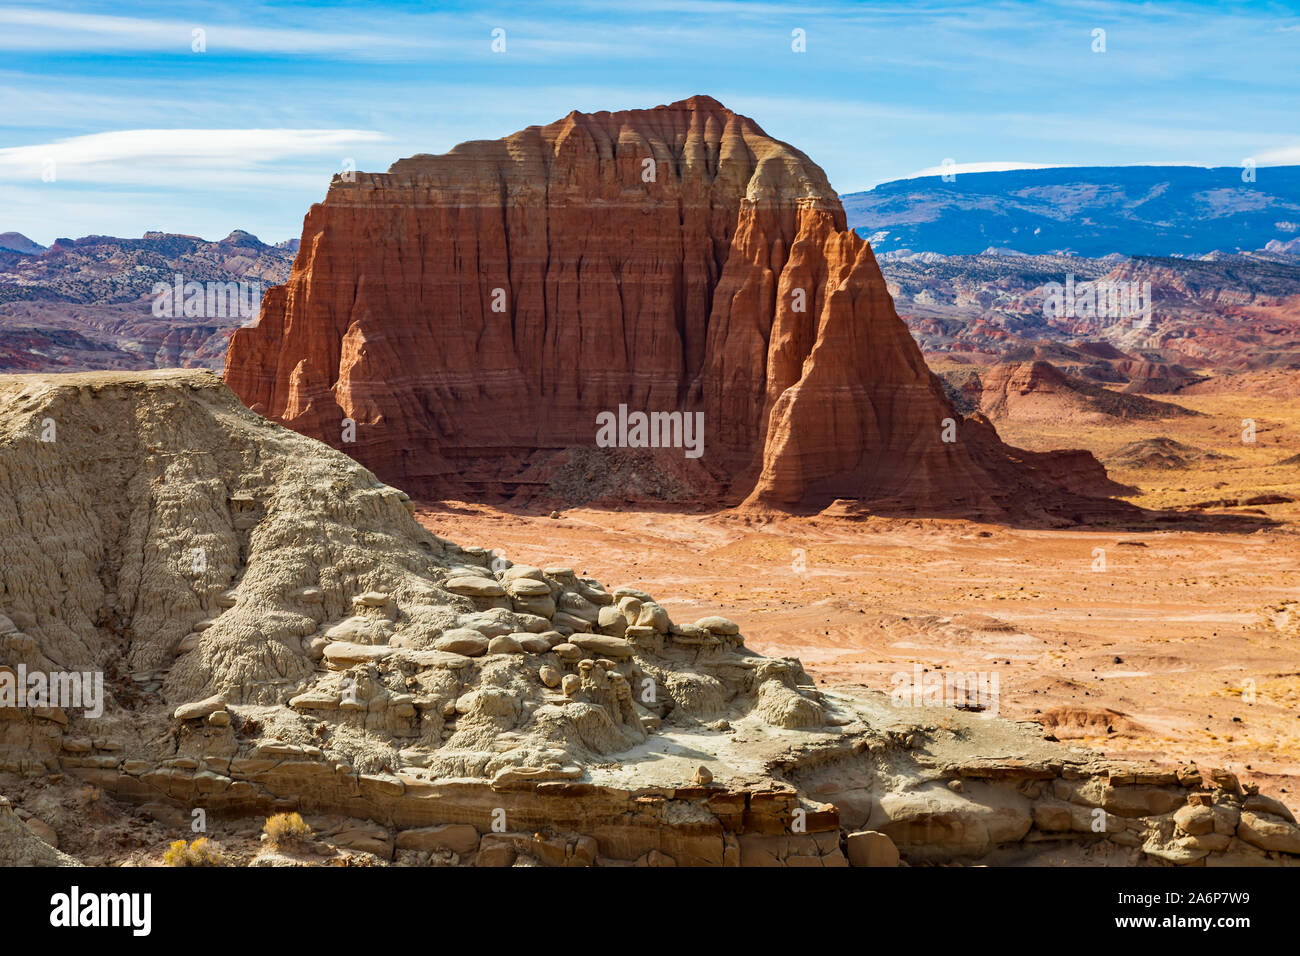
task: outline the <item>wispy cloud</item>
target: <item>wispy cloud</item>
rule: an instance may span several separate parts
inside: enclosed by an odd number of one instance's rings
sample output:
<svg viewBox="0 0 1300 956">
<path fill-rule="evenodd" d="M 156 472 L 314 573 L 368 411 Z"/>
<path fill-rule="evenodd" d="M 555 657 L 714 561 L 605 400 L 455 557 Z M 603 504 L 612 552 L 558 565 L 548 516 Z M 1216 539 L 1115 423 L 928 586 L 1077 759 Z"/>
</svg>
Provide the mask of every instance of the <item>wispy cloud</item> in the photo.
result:
<svg viewBox="0 0 1300 956">
<path fill-rule="evenodd" d="M 1277 148 L 1264 150 L 1251 157 L 1259 165 L 1300 165 L 1300 144 L 1296 144 Z"/>
<path fill-rule="evenodd" d="M 378 132 L 359 130 L 265 129 L 134 129 L 72 137 L 48 143 L 0 149 L 0 177 L 13 181 L 49 178 L 51 171 L 57 179 L 121 183 L 157 183 L 159 175 L 181 171 L 188 177 L 250 169 L 291 158 L 309 156 L 342 156 L 347 150 L 383 141 L 387 138 Z"/>
<path fill-rule="evenodd" d="M 205 47 L 214 51 L 237 51 L 271 54 L 328 54 L 346 57 L 387 52 L 427 50 L 438 41 L 434 38 L 360 31 L 327 31 L 214 23 L 201 16 L 185 20 L 87 14 L 48 8 L 0 7 L 0 49 L 13 51 L 118 52 L 172 51 L 178 53 L 194 53 L 199 30 Z"/>
<path fill-rule="evenodd" d="M 1036 163 L 1011 161 L 990 161 L 986 162 L 956 163 L 931 167 L 915 172 L 904 178 L 917 178 L 948 174 L 955 175 L 966 173 L 975 173 L 1033 169 L 1054 168 L 1071 164 Z"/>
<path fill-rule="evenodd" d="M 502 65 L 517 61 L 553 61 L 577 58 L 614 60 L 663 54 L 664 49 L 715 46 L 720 42 L 735 48 L 752 39 L 734 30 L 718 35 L 681 26 L 672 20 L 622 23 L 616 30 L 578 18 L 551 21 L 519 15 L 490 16 L 481 11 L 470 12 L 386 10 L 379 16 L 365 15 L 362 8 L 312 9 L 303 18 L 312 28 L 289 28 L 247 19 L 262 12 L 258 8 L 209 11 L 186 19 L 84 13 L 62 9 L 0 6 L 0 50 L 31 53 L 168 54 L 250 54 L 331 59 L 466 62 L 491 59 Z"/>
<path fill-rule="evenodd" d="M 943 157 L 954 157 L 957 172 L 1067 165 L 1131 165 L 1171 156 L 1199 165 L 1300 163 L 1294 120 L 1300 65 L 1293 46 L 1300 19 L 1283 3 L 1265 7 L 1176 0 L 1161 4 L 1090 0 L 650 0 L 618 5 L 602 0 L 539 0 L 489 6 L 470 0 L 376 0 L 363 6 L 334 0 L 295 0 L 291 3 L 145 0 L 0 0 L 0 147 L 0 230 L 17 229 L 47 243 L 57 234 L 156 228 L 221 235 L 238 226 L 289 236 L 347 156 L 362 170 L 379 170 L 414 152 L 441 152 L 464 140 L 497 137 L 579 111 L 648 107 L 707 92 L 808 154 L 844 193 L 908 175 L 941 174 Z M 491 32 L 505 28 L 508 53 L 491 52 Z M 1107 30 L 1107 53 L 1092 52 L 1095 28 Z M 194 29 L 205 30 L 206 54 L 191 53 Z M 791 48 L 795 28 L 806 30 L 806 53 Z M 57 167 L 57 184 L 40 178 L 47 159 Z"/>
</svg>

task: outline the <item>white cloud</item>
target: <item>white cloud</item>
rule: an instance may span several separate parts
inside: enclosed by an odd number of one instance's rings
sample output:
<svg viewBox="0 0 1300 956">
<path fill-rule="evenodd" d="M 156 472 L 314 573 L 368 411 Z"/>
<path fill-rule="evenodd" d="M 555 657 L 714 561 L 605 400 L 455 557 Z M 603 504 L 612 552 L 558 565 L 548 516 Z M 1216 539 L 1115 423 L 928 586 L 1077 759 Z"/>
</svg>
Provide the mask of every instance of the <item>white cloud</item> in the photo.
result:
<svg viewBox="0 0 1300 956">
<path fill-rule="evenodd" d="M 909 179 L 948 174 L 958 175 L 968 173 L 994 172 L 1033 169 L 1056 168 L 1075 164 L 1046 163 L 1008 162 L 991 161 L 991 162 L 958 163 L 929 167 L 902 178 Z"/>
<path fill-rule="evenodd" d="M 1252 156 L 1257 165 L 1300 165 L 1300 144 L 1262 151 Z"/>
<path fill-rule="evenodd" d="M 2 7 L 0 13 L 0 49 L 54 51 L 111 50 L 116 52 L 153 50 L 191 53 L 194 29 L 203 29 L 208 50 L 236 50 L 274 54 L 331 54 L 354 55 L 384 51 L 428 49 L 430 38 L 396 34 L 380 35 L 343 30 L 336 32 L 256 26 L 233 26 L 207 22 L 203 16 L 181 21 L 75 13 L 67 10 Z"/>
<path fill-rule="evenodd" d="M 986 162 L 978 163 L 956 164 L 950 167 L 937 166 L 924 169 L 900 178 L 910 179 L 942 175 L 946 173 L 954 174 L 1011 171 L 1025 169 L 1076 168 L 1082 165 L 1077 163 L 1042 164 L 1011 162 Z M 1262 152 L 1253 157 L 1257 166 L 1300 165 L 1300 145 Z M 1233 166 L 1238 164 L 1224 162 L 1212 164 L 1185 160 L 1155 160 L 1151 161 L 1096 165 L 1111 165 L 1123 167 L 1192 167 L 1208 169 L 1218 166 Z"/>
<path fill-rule="evenodd" d="M 90 14 L 64 10 L 0 6 L 0 51 L 140 53 L 151 52 L 199 56 L 192 48 L 195 30 L 203 30 L 204 53 L 219 54 L 233 51 L 267 55 L 313 56 L 341 60 L 369 59 L 422 61 L 434 54 L 443 61 L 476 61 L 492 56 L 492 28 L 504 27 L 509 56 L 528 60 L 658 55 L 683 43 L 712 44 L 717 39 L 666 22 L 650 26 L 620 25 L 615 39 L 606 26 L 573 20 L 552 21 L 507 17 L 495 19 L 485 13 L 471 16 L 453 12 L 386 13 L 380 18 L 345 9 L 337 12 L 313 11 L 313 29 L 287 28 L 263 24 L 222 22 L 201 13 L 183 20 Z M 375 24 L 369 32 L 359 28 L 366 23 Z"/>
<path fill-rule="evenodd" d="M 115 131 L 68 138 L 49 143 L 0 149 L 0 178 L 16 181 L 39 179 L 52 166 L 58 180 L 128 184 L 155 184 L 179 171 L 194 181 L 224 173 L 255 170 L 266 164 L 298 157 L 327 156 L 336 167 L 350 151 L 388 140 L 378 132 L 359 130 L 283 129 L 137 129 Z"/>
</svg>

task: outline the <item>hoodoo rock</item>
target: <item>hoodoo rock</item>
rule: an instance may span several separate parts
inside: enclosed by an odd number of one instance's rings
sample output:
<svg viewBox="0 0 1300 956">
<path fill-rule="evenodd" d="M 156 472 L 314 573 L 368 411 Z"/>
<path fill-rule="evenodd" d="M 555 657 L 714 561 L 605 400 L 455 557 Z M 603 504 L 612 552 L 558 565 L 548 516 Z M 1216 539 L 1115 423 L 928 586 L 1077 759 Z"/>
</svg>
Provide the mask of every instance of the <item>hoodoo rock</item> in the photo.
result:
<svg viewBox="0 0 1300 956">
<path fill-rule="evenodd" d="M 464 143 L 443 155 L 418 155 L 395 163 L 386 174 L 335 176 L 325 201 L 309 210 L 290 282 L 267 292 L 258 324 L 235 331 L 227 354 L 226 381 L 245 403 L 266 416 L 348 452 L 380 476 L 414 494 L 691 500 L 808 511 L 845 498 L 883 512 L 1074 518 L 1117 507 L 1059 484 L 1073 458 L 1059 462 L 1009 449 L 986 424 L 966 421 L 954 408 L 898 317 L 869 243 L 846 227 L 845 212 L 822 170 L 804 154 L 706 96 L 646 110 L 578 114 L 498 140 Z"/>
</svg>

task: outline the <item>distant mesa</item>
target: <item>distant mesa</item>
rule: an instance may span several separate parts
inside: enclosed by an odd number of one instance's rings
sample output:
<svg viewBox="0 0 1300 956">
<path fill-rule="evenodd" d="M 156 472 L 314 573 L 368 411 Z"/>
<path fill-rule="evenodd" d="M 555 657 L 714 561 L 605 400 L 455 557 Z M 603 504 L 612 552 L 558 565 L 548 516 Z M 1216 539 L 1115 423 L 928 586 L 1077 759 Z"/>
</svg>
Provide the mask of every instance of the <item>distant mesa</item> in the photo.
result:
<svg viewBox="0 0 1300 956">
<path fill-rule="evenodd" d="M 847 227 L 844 210 L 821 169 L 804 154 L 708 96 L 698 96 L 656 109 L 579 113 L 496 140 L 463 143 L 444 155 L 418 155 L 395 163 L 387 173 L 337 177 L 305 219 L 300 252 L 287 285 L 268 290 L 258 324 L 233 332 L 225 378 L 247 406 L 350 453 L 385 480 L 420 496 L 535 501 L 580 494 L 590 473 L 608 501 L 620 500 L 618 469 L 638 471 L 640 483 L 622 486 L 622 498 L 797 511 L 819 511 L 838 499 L 854 499 L 872 511 L 1072 520 L 1129 507 L 1078 492 L 1068 472 L 1087 458 L 1089 476 L 1105 470 L 1084 452 L 1055 457 L 1010 449 L 988 422 L 958 415 L 897 313 L 869 243 Z M 601 449 L 604 466 L 592 462 L 597 415 L 621 408 L 704 415 L 706 453 L 692 461 L 677 450 Z M 355 422 L 355 442 L 344 437 L 344 421 Z"/>
<path fill-rule="evenodd" d="M 1038 360 L 1023 362 L 1004 362 L 982 372 L 966 369 L 945 373 L 945 380 L 959 407 L 979 411 L 993 421 L 1103 423 L 1109 420 L 1156 419 L 1192 416 L 1198 413 L 1179 405 L 1114 390 L 1067 373 L 1049 362 Z"/>
<path fill-rule="evenodd" d="M 0 249 L 27 255 L 32 255 L 45 251 L 46 247 L 36 243 L 21 233 L 15 232 L 0 233 Z"/>
<path fill-rule="evenodd" d="M 197 242 L 201 242 L 205 241 L 201 237 L 193 235 L 173 233 L 162 231 L 151 230 L 145 232 L 142 237 L 143 241 L 154 240 L 187 240 Z M 107 237 L 92 237 L 95 238 L 109 238 Z"/>
<path fill-rule="evenodd" d="M 1129 443 L 1120 448 L 1105 461 L 1111 466 L 1128 468 L 1169 469 L 1183 469 L 1200 462 L 1220 460 L 1232 460 L 1231 456 L 1188 445 L 1164 436 L 1158 436 Z"/>
<path fill-rule="evenodd" d="M 849 225 L 873 237 L 873 245 L 880 254 L 903 250 L 951 255 L 1002 254 L 1065 254 L 1097 258 L 1117 253 L 1129 256 L 1195 256 L 1267 249 L 1294 253 L 1300 245 L 1295 233 L 1296 208 L 1300 208 L 1300 165 L 1267 167 L 1251 182 L 1243 182 L 1241 166 L 1209 168 L 1177 166 L 1064 167 L 960 174 L 946 183 L 940 175 L 893 181 L 843 197 Z"/>
</svg>

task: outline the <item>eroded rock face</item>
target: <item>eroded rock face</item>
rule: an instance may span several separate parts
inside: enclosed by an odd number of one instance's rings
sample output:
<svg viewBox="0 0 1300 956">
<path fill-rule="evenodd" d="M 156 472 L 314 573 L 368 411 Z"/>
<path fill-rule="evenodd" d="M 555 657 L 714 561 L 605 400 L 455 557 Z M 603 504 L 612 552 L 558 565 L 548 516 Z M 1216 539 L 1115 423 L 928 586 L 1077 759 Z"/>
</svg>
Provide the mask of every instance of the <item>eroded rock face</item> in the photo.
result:
<svg viewBox="0 0 1300 956">
<path fill-rule="evenodd" d="M 0 794 L 0 863 L 6 866 L 73 866 L 80 865 L 74 858 L 59 852 L 57 848 L 45 839 L 42 831 L 53 832 L 38 821 L 25 823 L 18 818 L 7 799 Z"/>
<path fill-rule="evenodd" d="M 820 508 L 837 498 L 860 499 L 878 510 L 983 515 L 1077 513 L 1090 507 L 1054 483 L 1054 472 L 1013 457 L 990 429 L 970 428 L 953 409 L 897 314 L 870 246 L 846 227 L 843 208 L 821 169 L 802 153 L 706 96 L 652 109 L 570 116 L 496 141 L 464 143 L 442 156 L 421 155 L 400 161 L 386 173 L 336 177 L 325 201 L 309 211 L 291 281 L 267 294 L 258 325 L 235 332 L 227 355 L 226 380 L 246 404 L 267 416 L 345 450 L 383 477 L 417 495 L 653 497 L 794 509 Z M 696 457 L 683 447 L 647 451 L 629 468 L 625 450 L 597 447 L 598 415 L 635 412 L 701 415 L 703 442 Z"/>
<path fill-rule="evenodd" d="M 0 378 L 0 485 L 13 490 L 0 503 L 0 673 L 100 673 L 106 697 L 94 708 L 54 700 L 0 707 L 0 785 L 53 774 L 156 809 L 258 815 L 288 809 L 371 821 L 337 828 L 336 841 L 400 863 L 455 859 L 475 863 L 844 866 L 841 835 L 855 834 L 856 862 L 935 861 L 1041 862 L 1048 848 L 1078 862 L 1294 862 L 1300 855 L 1300 831 L 1283 805 L 1239 785 L 1230 773 L 1162 770 L 1103 762 L 1092 752 L 1045 741 L 1033 728 L 946 709 L 895 707 L 884 693 L 815 687 L 797 660 L 752 653 L 734 621 L 714 614 L 679 623 L 651 595 L 630 586 L 611 590 L 567 567 L 524 567 L 434 536 L 413 519 L 409 499 L 348 457 L 252 414 L 210 373 L 174 372 Z M 40 841 L 41 820 L 15 821 L 0 802 L 0 861 L 70 862 Z"/>
<path fill-rule="evenodd" d="M 0 379 L 0 396 L 10 411 L 0 423 L 0 480 L 19 492 L 0 503 L 0 664 L 33 672 L 109 673 L 102 711 L 83 718 L 89 729 L 122 706 L 162 707 L 171 720 L 231 743 L 245 726 L 235 705 L 270 708 L 267 723 L 300 714 L 354 742 L 348 763 L 366 771 L 410 763 L 441 777 L 493 778 L 502 773 L 571 779 L 583 763 L 638 745 L 665 720 L 697 721 L 752 713 L 765 724 L 788 728 L 825 723 L 810 682 L 797 663 L 769 660 L 746 650 L 736 624 L 717 616 L 679 627 L 650 596 L 631 588 L 611 592 L 566 567 L 520 568 L 431 535 L 414 520 L 410 500 L 349 458 L 248 412 L 211 374 L 174 372 L 135 377 L 107 373 L 46 379 L 19 376 Z M 62 711 L 43 720 L 0 723 L 5 763 L 38 765 L 74 716 Z"/>
</svg>

